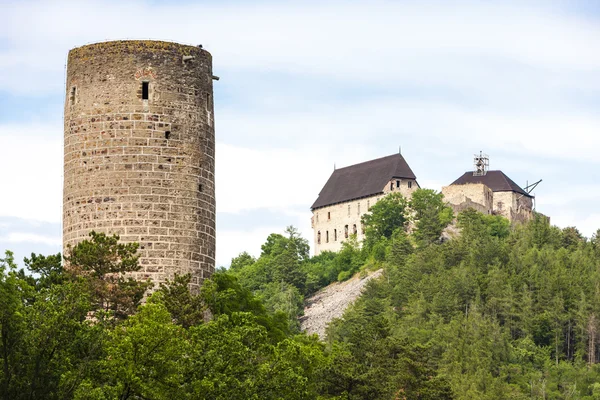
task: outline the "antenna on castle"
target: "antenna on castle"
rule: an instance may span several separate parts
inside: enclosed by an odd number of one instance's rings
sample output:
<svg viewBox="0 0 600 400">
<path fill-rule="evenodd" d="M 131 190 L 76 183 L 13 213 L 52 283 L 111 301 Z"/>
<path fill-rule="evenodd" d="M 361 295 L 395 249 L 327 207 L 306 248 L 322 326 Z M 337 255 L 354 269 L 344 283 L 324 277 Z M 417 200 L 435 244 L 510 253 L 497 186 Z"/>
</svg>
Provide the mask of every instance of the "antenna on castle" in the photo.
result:
<svg viewBox="0 0 600 400">
<path fill-rule="evenodd" d="M 398 153 L 401 154 L 401 146 L 399 146 L 399 150 Z"/>
<path fill-rule="evenodd" d="M 475 170 L 474 168 L 473 176 L 484 176 L 486 175 L 489 168 L 489 157 L 486 153 L 485 155 L 481 150 L 479 155 L 474 154 L 474 164 Z"/>
<path fill-rule="evenodd" d="M 334 172 L 336 169 L 336 165 L 334 161 Z"/>
</svg>

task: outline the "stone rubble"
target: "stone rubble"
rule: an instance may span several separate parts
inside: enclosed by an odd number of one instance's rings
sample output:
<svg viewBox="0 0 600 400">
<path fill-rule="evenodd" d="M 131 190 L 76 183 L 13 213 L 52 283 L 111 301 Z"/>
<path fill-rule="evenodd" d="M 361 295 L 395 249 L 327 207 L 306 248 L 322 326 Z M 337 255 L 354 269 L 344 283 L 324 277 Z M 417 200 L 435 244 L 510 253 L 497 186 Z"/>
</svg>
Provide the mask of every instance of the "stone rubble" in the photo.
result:
<svg viewBox="0 0 600 400">
<path fill-rule="evenodd" d="M 300 319 L 301 329 L 309 334 L 316 333 L 322 339 L 326 338 L 325 331 L 328 324 L 335 318 L 340 318 L 348 306 L 352 304 L 360 295 L 366 284 L 371 280 L 379 277 L 383 274 L 383 269 L 371 272 L 365 277 L 361 278 L 359 273 L 352 278 L 343 282 L 336 282 L 322 289 L 310 297 L 306 299 L 305 304 L 304 314 Z"/>
</svg>

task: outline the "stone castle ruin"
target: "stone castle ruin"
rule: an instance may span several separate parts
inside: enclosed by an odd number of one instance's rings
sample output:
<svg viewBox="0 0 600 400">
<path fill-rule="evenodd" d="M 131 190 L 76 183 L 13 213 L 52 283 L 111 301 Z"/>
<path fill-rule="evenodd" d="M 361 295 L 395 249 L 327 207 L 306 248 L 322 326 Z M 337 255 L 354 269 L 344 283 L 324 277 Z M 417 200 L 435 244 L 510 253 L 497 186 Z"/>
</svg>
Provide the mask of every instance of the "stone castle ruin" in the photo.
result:
<svg viewBox="0 0 600 400">
<path fill-rule="evenodd" d="M 400 153 L 334 170 L 311 208 L 313 214 L 311 222 L 314 233 L 314 252 L 316 256 L 323 251 L 339 251 L 342 247 L 342 242 L 348 239 L 350 234 L 355 234 L 359 242 L 363 240 L 365 232 L 361 224 L 361 217 L 380 199 L 389 193 L 398 192 L 409 198 L 419 185 L 413 172 L 401 154 Z M 540 182 L 523 189 L 501 171 L 489 171 L 489 157 L 482 154 L 475 156 L 475 170 L 466 172 L 451 184 L 441 189 L 445 200 L 455 213 L 471 208 L 483 213 L 503 216 L 513 223 L 529 221 L 533 216 L 534 196 L 529 193 Z"/>
<path fill-rule="evenodd" d="M 334 170 L 311 208 L 313 214 L 311 222 L 314 232 L 314 252 L 316 256 L 323 251 L 339 251 L 342 247 L 342 242 L 348 239 L 350 234 L 356 234 L 359 241 L 363 241 L 365 232 L 361 224 L 361 217 L 381 198 L 390 193 L 398 192 L 406 197 L 410 197 L 413 191 L 419 188 L 415 175 L 402 155 L 400 153 Z"/>
<path fill-rule="evenodd" d="M 90 231 L 118 234 L 123 242 L 138 242 L 141 268 L 135 277 L 141 279 L 151 278 L 156 284 L 179 274 L 192 274 L 192 290 L 213 273 L 215 265 L 215 141 L 213 101 L 213 79 L 211 54 L 199 47 L 159 41 L 114 41 L 88 45 L 70 50 L 68 57 L 64 123 L 63 247 L 72 246 L 88 237 Z"/>
<path fill-rule="evenodd" d="M 458 213 L 468 208 L 472 208 L 485 214 L 501 215 L 506 218 L 512 223 L 528 221 L 533 218 L 534 196 L 529 193 L 533 188 L 526 187 L 529 191 L 525 190 L 518 185 L 503 172 L 498 170 L 489 172 L 489 157 L 481 153 L 474 157 L 474 171 L 466 172 L 451 184 L 442 188 L 442 193 L 447 203 L 453 208 L 454 212 Z"/>
</svg>

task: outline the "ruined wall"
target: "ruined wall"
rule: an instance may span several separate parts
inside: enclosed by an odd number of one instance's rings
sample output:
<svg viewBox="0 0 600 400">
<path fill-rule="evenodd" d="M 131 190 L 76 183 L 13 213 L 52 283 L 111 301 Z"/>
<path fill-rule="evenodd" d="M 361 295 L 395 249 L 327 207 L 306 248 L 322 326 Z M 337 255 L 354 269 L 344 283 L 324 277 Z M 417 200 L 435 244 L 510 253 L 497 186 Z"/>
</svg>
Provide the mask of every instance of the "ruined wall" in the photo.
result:
<svg viewBox="0 0 600 400">
<path fill-rule="evenodd" d="M 416 181 L 406 179 L 400 180 L 399 186 L 394 179 L 386 184 L 382 191 L 383 193 L 378 195 L 327 206 L 313 210 L 313 215 L 311 221 L 314 237 L 314 254 L 317 255 L 323 251 L 332 251 L 336 252 L 341 250 L 343 241 L 347 240 L 346 231 L 348 237 L 356 231 L 358 241 L 361 242 L 364 238 L 364 233 L 361 222 L 361 218 L 368 210 L 372 206 L 381 198 L 390 193 L 399 192 L 405 197 L 410 198 L 411 194 L 419 187 Z"/>
<path fill-rule="evenodd" d="M 531 198 L 515 192 L 505 192 L 494 192 L 494 214 L 501 215 L 513 222 L 526 222 L 533 218 L 533 203 Z"/>
<path fill-rule="evenodd" d="M 214 271 L 215 241 L 214 134 L 212 88 L 212 59 L 211 54 L 197 47 L 157 41 L 116 41 L 89 45 L 71 50 L 68 57 L 64 129 L 63 243 L 65 249 L 88 237 L 90 231 L 119 234 L 124 242 L 139 242 L 141 270 L 136 277 L 142 279 L 149 277 L 159 283 L 176 274 L 192 273 L 192 290 Z M 184 56 L 194 57 L 185 61 Z"/>
<path fill-rule="evenodd" d="M 469 208 L 472 208 L 484 214 L 492 214 L 493 208 L 494 192 L 487 186 L 478 182 L 478 184 L 452 185 L 441 188 L 444 199 L 453 210 L 455 214 L 457 214 Z"/>
</svg>

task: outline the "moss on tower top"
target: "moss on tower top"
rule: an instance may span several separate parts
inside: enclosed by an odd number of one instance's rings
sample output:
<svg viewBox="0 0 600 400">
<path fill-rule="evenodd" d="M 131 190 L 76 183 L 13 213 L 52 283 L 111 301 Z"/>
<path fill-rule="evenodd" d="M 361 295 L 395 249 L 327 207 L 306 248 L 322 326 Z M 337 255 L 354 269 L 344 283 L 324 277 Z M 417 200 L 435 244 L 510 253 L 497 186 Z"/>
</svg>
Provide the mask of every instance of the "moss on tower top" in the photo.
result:
<svg viewBox="0 0 600 400">
<path fill-rule="evenodd" d="M 69 60 L 75 59 L 84 60 L 100 53 L 131 54 L 143 52 L 156 53 L 160 52 L 173 55 L 179 57 L 186 55 L 197 55 L 201 54 L 205 57 L 212 61 L 212 57 L 209 52 L 199 47 L 164 41 L 146 40 L 119 40 L 115 41 L 102 42 L 86 45 L 72 49 L 68 56 Z"/>
</svg>

